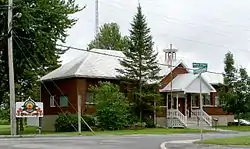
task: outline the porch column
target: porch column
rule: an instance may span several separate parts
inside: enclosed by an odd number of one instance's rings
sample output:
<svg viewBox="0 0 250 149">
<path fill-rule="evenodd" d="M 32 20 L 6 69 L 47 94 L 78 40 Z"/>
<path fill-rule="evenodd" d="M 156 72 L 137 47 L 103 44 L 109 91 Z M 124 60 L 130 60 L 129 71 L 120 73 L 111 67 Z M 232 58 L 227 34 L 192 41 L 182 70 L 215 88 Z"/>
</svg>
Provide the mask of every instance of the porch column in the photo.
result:
<svg viewBox="0 0 250 149">
<path fill-rule="evenodd" d="M 166 94 L 166 106 L 168 110 L 168 102 L 169 98 L 168 100 L 168 94 Z"/>
<path fill-rule="evenodd" d="M 192 108 L 193 100 L 192 102 L 193 98 L 193 94 L 191 92 L 190 95 L 190 104 L 189 117 L 193 116 L 192 115 Z"/>
<path fill-rule="evenodd" d="M 166 94 L 166 118 L 168 114 L 168 112 L 167 114 L 168 110 L 168 94 Z"/>
<path fill-rule="evenodd" d="M 191 93 L 190 98 L 191 102 L 190 100 L 190 107 L 192 111 L 192 103 L 193 97 L 192 99 L 193 95 Z"/>
<path fill-rule="evenodd" d="M 178 101 L 178 92 L 176 95 L 176 109 L 179 110 L 179 109 L 178 106 L 179 108 Z"/>
<path fill-rule="evenodd" d="M 171 107 L 169 108 L 173 109 L 174 107 L 174 103 L 173 99 L 174 101 L 173 97 L 173 93 L 171 91 L 171 100 L 170 98 L 171 102 L 170 101 Z"/>
<path fill-rule="evenodd" d="M 185 95 L 184 101 L 185 99 L 185 113 L 184 111 L 186 117 L 187 115 L 187 94 L 183 94 Z"/>
</svg>

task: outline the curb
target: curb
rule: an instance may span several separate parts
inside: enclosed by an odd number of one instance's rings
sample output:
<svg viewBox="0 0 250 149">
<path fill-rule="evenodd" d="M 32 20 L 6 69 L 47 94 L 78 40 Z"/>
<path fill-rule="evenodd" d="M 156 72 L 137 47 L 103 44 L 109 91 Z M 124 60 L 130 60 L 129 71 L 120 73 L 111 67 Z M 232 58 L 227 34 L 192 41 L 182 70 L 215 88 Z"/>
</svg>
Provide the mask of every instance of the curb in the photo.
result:
<svg viewBox="0 0 250 149">
<path fill-rule="evenodd" d="M 165 146 L 170 143 L 175 143 L 179 144 L 186 143 L 190 144 L 194 142 L 200 140 L 198 139 L 194 140 L 183 140 L 171 141 L 167 141 L 160 144 L 160 149 L 169 149 Z"/>
<path fill-rule="evenodd" d="M 23 136 L 17 135 L 13 136 L 9 135 L 4 135 L 6 136 L 0 136 L 0 139 L 17 138 L 38 138 L 53 137 L 79 137 L 77 136 L 73 136 L 67 135 L 69 136 L 65 135 L 21 135 Z M 80 134 L 79 136 L 81 136 Z"/>
<path fill-rule="evenodd" d="M 168 149 L 166 146 L 167 142 L 164 142 L 160 144 L 160 149 Z"/>
</svg>

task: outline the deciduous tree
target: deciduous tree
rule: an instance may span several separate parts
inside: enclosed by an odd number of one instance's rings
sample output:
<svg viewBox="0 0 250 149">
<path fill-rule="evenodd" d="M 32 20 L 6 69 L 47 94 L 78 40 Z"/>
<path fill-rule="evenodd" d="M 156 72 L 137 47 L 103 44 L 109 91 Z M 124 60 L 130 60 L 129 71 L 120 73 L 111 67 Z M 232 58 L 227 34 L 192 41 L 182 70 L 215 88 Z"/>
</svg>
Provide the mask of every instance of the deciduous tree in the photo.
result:
<svg viewBox="0 0 250 149">
<path fill-rule="evenodd" d="M 89 51 L 90 50 L 94 48 L 101 49 L 118 50 L 122 51 L 128 48 L 128 42 L 129 40 L 127 36 L 122 36 L 120 32 L 120 29 L 117 23 L 106 23 L 100 27 L 100 31 L 99 32 L 93 41 L 92 40 L 88 46 Z"/>
<path fill-rule="evenodd" d="M 91 91 L 93 91 L 93 100 L 95 104 L 97 112 L 96 112 L 99 128 L 105 129 L 112 130 L 122 129 L 123 128 L 129 124 L 129 119 L 131 115 L 130 107 L 128 101 L 123 93 L 120 92 L 120 90 L 119 86 L 113 84 L 108 82 L 102 82 L 99 87 L 91 87 Z"/>
<path fill-rule="evenodd" d="M 39 91 L 39 77 L 58 67 L 58 59 L 60 54 L 64 52 L 63 49 L 59 49 L 56 45 L 58 41 L 64 42 L 67 36 L 66 31 L 74 25 L 77 20 L 69 18 L 69 15 L 82 10 L 76 5 L 74 0 L 70 0 L 66 1 L 62 0 L 15 0 L 13 8 L 13 45 L 14 65 L 16 89 L 17 100 L 24 100 L 29 96 L 36 100 L 39 100 L 39 94 L 36 92 Z M 7 0 L 2 0 L 0 3 L 0 68 L 0 104 L 1 104 L 3 97 L 8 91 L 8 68 L 7 41 L 8 37 L 7 20 Z"/>
</svg>

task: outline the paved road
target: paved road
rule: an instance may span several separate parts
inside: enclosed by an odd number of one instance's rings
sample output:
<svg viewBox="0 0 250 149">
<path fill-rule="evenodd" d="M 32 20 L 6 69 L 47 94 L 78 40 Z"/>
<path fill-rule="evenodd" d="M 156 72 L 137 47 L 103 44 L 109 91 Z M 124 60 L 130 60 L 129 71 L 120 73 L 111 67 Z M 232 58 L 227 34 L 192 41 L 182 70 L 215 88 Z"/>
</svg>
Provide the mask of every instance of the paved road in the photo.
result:
<svg viewBox="0 0 250 149">
<path fill-rule="evenodd" d="M 177 140 L 198 139 L 200 134 L 176 134 L 174 135 L 144 135 L 122 136 L 94 136 L 72 137 L 51 137 L 29 138 L 11 138 L 7 139 L 1 138 L 0 141 L 0 149 L 4 148 L 5 149 L 52 149 L 50 148 L 57 149 L 70 149 L 68 148 L 77 149 L 118 149 L 116 148 L 123 149 L 159 149 L 160 144 L 165 141 Z M 211 133 L 209 134 L 205 134 L 204 137 L 207 138 L 222 137 L 240 135 L 245 135 L 247 134 L 223 133 Z"/>
<path fill-rule="evenodd" d="M 189 143 L 185 143 L 185 141 L 183 141 L 171 140 L 165 144 L 166 148 L 169 149 L 250 149 L 250 147 L 248 146 L 230 146 L 212 145 L 195 144 Z M 204 137 L 205 139 L 214 138 L 228 137 L 241 136 L 250 135 L 250 133 L 248 132 L 242 133 L 242 132 L 240 133 L 223 133 L 215 134 L 213 133 L 209 134 L 205 134 Z M 188 139 L 184 139 L 187 140 L 192 140 L 192 138 Z M 199 138 L 196 139 L 199 140 Z M 196 140 L 195 138 L 194 140 Z"/>
<path fill-rule="evenodd" d="M 227 146 L 211 145 L 205 145 L 189 144 L 168 144 L 168 149 L 249 149 L 249 147 L 243 147 L 231 146 Z"/>
</svg>

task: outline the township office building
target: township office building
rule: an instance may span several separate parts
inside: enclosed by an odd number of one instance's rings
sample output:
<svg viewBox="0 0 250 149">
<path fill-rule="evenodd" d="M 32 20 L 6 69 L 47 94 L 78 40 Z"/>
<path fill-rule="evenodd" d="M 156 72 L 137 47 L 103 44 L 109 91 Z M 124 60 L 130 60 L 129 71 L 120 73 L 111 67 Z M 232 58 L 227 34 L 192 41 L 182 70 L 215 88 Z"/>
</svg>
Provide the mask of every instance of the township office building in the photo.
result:
<svg viewBox="0 0 250 149">
<path fill-rule="evenodd" d="M 73 114 L 77 113 L 78 98 L 80 100 L 82 113 L 91 114 L 95 113 L 94 103 L 91 102 L 91 94 L 89 91 L 89 85 L 97 85 L 99 81 L 108 81 L 119 84 L 119 80 L 115 77 L 119 75 L 116 69 L 122 68 L 118 59 L 126 58 L 121 51 L 98 49 L 91 49 L 92 52 L 71 50 L 66 51 L 72 55 L 75 55 L 74 59 L 64 64 L 60 67 L 49 73 L 41 78 L 42 83 L 41 88 L 41 99 L 44 104 L 44 115 L 42 125 L 43 130 L 54 130 L 54 126 L 58 113 L 69 112 Z M 197 127 L 197 116 L 202 115 L 202 124 L 208 127 L 211 127 L 213 123 L 213 118 L 218 118 L 218 125 L 227 125 L 227 123 L 234 120 L 234 116 L 223 111 L 218 100 L 217 94 L 218 84 L 223 82 L 223 75 L 208 73 L 203 73 L 201 79 L 188 70 L 183 61 L 176 59 L 176 51 L 172 52 L 166 50 L 164 63 L 169 65 L 172 59 L 172 65 L 177 67 L 171 67 L 160 65 L 161 70 L 159 74 L 160 76 L 164 76 L 161 81 L 159 90 L 165 97 L 164 101 L 166 101 L 162 108 L 156 112 L 155 121 L 158 126 L 167 127 Z M 201 80 L 202 92 L 203 110 L 199 110 L 200 101 L 199 99 L 200 85 Z M 173 100 L 171 100 L 171 79 L 172 81 L 172 94 Z"/>
</svg>

